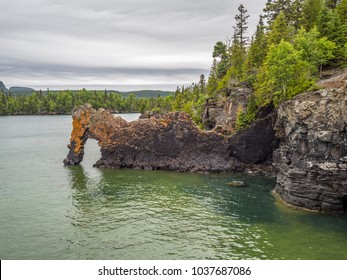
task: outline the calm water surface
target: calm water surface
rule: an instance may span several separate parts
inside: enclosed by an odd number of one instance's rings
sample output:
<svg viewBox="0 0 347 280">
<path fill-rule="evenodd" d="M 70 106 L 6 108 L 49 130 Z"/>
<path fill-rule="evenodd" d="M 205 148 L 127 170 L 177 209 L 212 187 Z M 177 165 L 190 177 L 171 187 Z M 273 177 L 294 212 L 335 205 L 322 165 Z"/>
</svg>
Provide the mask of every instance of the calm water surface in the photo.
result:
<svg viewBox="0 0 347 280">
<path fill-rule="evenodd" d="M 100 169 L 92 168 L 93 163 L 99 158 L 99 149 L 96 142 L 91 140 L 87 144 L 85 158 L 81 166 L 64 167 L 62 162 L 68 151 L 66 147 L 71 133 L 71 116 L 19 116 L 15 117 L 0 117 L 0 259 L 347 259 L 347 214 L 332 215 L 308 213 L 290 209 L 277 202 L 271 194 L 275 181 L 271 178 L 247 176 L 240 174 L 201 175 L 170 172 Z M 227 183 L 233 180 L 241 180 L 247 183 L 246 188 L 230 188 Z M 139 115 L 125 115 L 127 119 L 134 119 Z"/>
</svg>

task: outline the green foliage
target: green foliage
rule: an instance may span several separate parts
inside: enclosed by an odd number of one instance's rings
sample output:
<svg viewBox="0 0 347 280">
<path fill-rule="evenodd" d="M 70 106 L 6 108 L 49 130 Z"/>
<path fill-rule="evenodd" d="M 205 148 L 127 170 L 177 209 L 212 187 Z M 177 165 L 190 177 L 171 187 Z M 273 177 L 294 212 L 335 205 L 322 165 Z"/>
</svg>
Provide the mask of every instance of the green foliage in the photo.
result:
<svg viewBox="0 0 347 280">
<path fill-rule="evenodd" d="M 318 25 L 320 20 L 320 15 L 322 11 L 324 2 L 323 0 L 307 0 L 304 2 L 303 9 L 303 19 L 304 29 L 309 30 Z"/>
<path fill-rule="evenodd" d="M 326 6 L 330 8 L 331 9 L 335 9 L 338 3 L 339 2 L 342 0 L 325 0 L 325 2 Z"/>
<path fill-rule="evenodd" d="M 234 42 L 230 49 L 228 69 L 223 68 L 223 77 L 217 75 L 211 76 L 207 85 L 209 96 L 215 96 L 221 93 L 227 93 L 230 86 L 235 86 L 241 81 L 256 89 L 256 101 L 259 106 L 272 102 L 277 105 L 282 101 L 290 98 L 311 87 L 319 76 L 320 71 L 324 65 L 347 65 L 346 54 L 347 28 L 346 22 L 347 0 L 335 1 L 311 0 L 302 1 L 296 0 L 268 0 L 264 11 L 265 15 L 261 16 L 256 32 L 249 47 L 243 54 L 236 47 L 240 37 L 234 37 Z M 239 114 L 242 121 L 245 112 Z M 265 19 L 268 26 L 264 26 L 263 19 Z"/>
<path fill-rule="evenodd" d="M 246 46 L 248 39 L 245 34 L 246 34 L 248 27 L 248 23 L 247 21 L 249 17 L 249 15 L 247 15 L 247 11 L 244 6 L 241 3 L 238 8 L 239 13 L 235 16 L 236 26 L 232 27 L 234 28 L 234 42 L 238 42 L 239 43 L 239 47 L 242 49 Z"/>
<path fill-rule="evenodd" d="M 347 60 L 347 41 L 344 46 L 343 53 L 345 60 Z"/>
<path fill-rule="evenodd" d="M 236 131 L 248 127 L 254 120 L 256 116 L 258 106 L 257 108 L 256 100 L 254 95 L 252 95 L 248 101 L 246 110 L 244 111 L 241 105 L 238 107 L 236 115 L 236 122 L 235 127 Z"/>
<path fill-rule="evenodd" d="M 290 43 L 282 40 L 280 44 L 276 46 L 271 44 L 268 55 L 257 78 L 257 81 L 255 85 L 256 89 L 257 105 L 265 105 L 273 102 L 276 106 L 281 102 L 290 98 L 304 91 L 312 85 L 313 81 L 310 77 L 310 66 L 308 62 L 302 60 L 300 52 L 294 49 L 294 46 Z"/>
<path fill-rule="evenodd" d="M 347 23 L 340 16 L 337 9 L 332 10 L 325 7 L 322 11 L 320 18 L 320 22 L 318 26 L 318 29 L 322 37 L 327 37 L 327 39 L 335 43 L 336 47 L 333 54 L 334 54 L 336 60 L 344 60 L 343 50 L 344 46 L 347 40 Z"/>
<path fill-rule="evenodd" d="M 285 15 L 290 15 L 291 9 L 291 1 L 289 0 L 268 0 L 264 9 L 263 10 L 265 14 L 265 18 L 270 26 L 272 26 L 272 25 L 281 12 Z"/>
<path fill-rule="evenodd" d="M 259 69 L 262 64 L 264 59 L 266 56 L 268 47 L 267 46 L 267 37 L 265 33 L 265 28 L 262 17 L 260 17 L 257 27 L 254 39 L 252 41 L 242 67 L 242 74 L 243 76 L 242 81 L 246 82 L 248 85 L 252 85 L 255 81 Z"/>
<path fill-rule="evenodd" d="M 341 1 L 337 6 L 337 12 L 339 15 L 344 24 L 347 24 L 347 0 L 341 0 Z"/>
<path fill-rule="evenodd" d="M 198 84 L 193 84 L 189 87 L 184 88 L 183 86 L 181 89 L 178 88 L 172 101 L 172 111 L 183 111 L 189 114 L 197 125 L 201 126 L 201 116 L 204 109 L 205 102 L 207 98 L 205 80 L 203 75 L 201 75 L 200 80 Z"/>
<path fill-rule="evenodd" d="M 6 93 L 0 93 L 0 115 L 19 115 L 24 114 L 28 115 L 39 114 L 69 114 L 75 106 L 81 105 L 87 103 L 91 105 L 94 109 L 104 108 L 111 111 L 123 113 L 128 112 L 142 112 L 154 110 L 156 108 L 160 108 L 160 111 L 170 111 L 173 98 L 171 95 L 165 97 L 137 98 L 135 94 L 129 94 L 125 96 L 119 93 L 111 93 L 104 91 L 88 91 L 85 89 L 78 91 L 72 91 L 68 90 L 64 91 L 49 91 L 46 95 L 36 91 L 30 95 L 13 95 Z"/>
<path fill-rule="evenodd" d="M 315 27 L 308 32 L 303 28 L 300 29 L 298 33 L 294 39 L 294 43 L 295 49 L 300 52 L 300 57 L 303 61 L 307 62 L 310 66 L 310 73 L 315 76 L 318 72 L 319 66 L 323 65 L 333 58 L 334 56 L 333 52 L 336 47 L 334 43 L 330 41 L 325 37 L 319 38 L 320 36 L 318 29 Z"/>
<path fill-rule="evenodd" d="M 230 64 L 229 68 L 226 73 L 218 83 L 218 91 L 226 93 L 226 89 L 230 86 L 234 86 L 238 84 L 242 79 L 243 75 L 243 71 L 242 67 L 245 61 L 246 54 L 246 50 L 239 44 L 238 40 L 235 40 L 231 48 L 231 54 L 229 60 L 229 64 Z"/>
<path fill-rule="evenodd" d="M 275 20 L 268 35 L 268 45 L 275 45 L 280 44 L 281 40 L 290 41 L 293 35 L 294 31 L 293 27 L 291 26 L 287 20 L 283 11 L 281 11 Z"/>
<path fill-rule="evenodd" d="M 214 57 L 213 64 L 211 70 L 217 79 L 221 79 L 226 74 L 229 67 L 229 58 L 227 50 L 227 45 L 220 41 L 215 44 L 213 54 L 213 59 Z"/>
<path fill-rule="evenodd" d="M 302 24 L 303 19 L 302 17 L 303 9 L 303 5 L 304 1 L 300 0 L 293 0 L 292 2 L 291 0 L 290 8 L 289 12 L 286 14 L 292 26 L 294 27 L 295 31 L 299 30 Z"/>
</svg>

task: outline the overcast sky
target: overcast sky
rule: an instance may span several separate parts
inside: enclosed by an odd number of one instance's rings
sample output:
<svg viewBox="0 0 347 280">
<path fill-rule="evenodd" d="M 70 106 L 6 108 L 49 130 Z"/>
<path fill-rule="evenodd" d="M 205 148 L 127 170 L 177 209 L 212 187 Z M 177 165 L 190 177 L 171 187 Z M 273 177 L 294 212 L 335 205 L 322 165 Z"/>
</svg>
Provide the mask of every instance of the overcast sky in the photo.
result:
<svg viewBox="0 0 347 280">
<path fill-rule="evenodd" d="M 233 33 L 234 18 L 240 3 L 244 4 L 249 14 L 249 37 L 253 34 L 260 14 L 267 0 L 57 0 L 0 0 L 0 79 L 7 86 L 30 86 L 37 89 L 48 87 L 54 89 L 74 85 L 78 88 L 102 88 L 126 90 L 133 88 L 157 88 L 174 90 L 176 86 L 198 81 L 201 73 L 208 74 L 212 59 L 211 55 L 216 41 L 223 41 Z"/>
</svg>

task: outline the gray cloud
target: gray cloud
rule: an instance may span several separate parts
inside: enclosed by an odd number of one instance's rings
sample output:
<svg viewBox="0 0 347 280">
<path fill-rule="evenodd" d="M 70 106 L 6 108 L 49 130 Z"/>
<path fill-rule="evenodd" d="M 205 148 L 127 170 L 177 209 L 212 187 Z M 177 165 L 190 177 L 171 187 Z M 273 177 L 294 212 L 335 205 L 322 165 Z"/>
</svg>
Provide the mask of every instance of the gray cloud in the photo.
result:
<svg viewBox="0 0 347 280">
<path fill-rule="evenodd" d="M 93 78 L 93 84 L 112 84 L 116 81 L 122 80 L 127 83 L 147 84 L 151 82 L 158 84 L 182 84 L 197 80 L 200 73 L 206 73 L 210 66 L 212 49 L 215 42 L 231 35 L 238 4 L 243 3 L 251 16 L 249 20 L 250 34 L 254 31 L 260 13 L 266 0 L 255 1 L 209 0 L 172 1 L 164 0 L 100 0 L 96 1 L 86 0 L 12 0 L 0 2 L 0 35 L 2 39 L 0 46 L 0 80 L 11 85 L 65 84 L 76 81 L 77 84 L 90 84 Z"/>
</svg>

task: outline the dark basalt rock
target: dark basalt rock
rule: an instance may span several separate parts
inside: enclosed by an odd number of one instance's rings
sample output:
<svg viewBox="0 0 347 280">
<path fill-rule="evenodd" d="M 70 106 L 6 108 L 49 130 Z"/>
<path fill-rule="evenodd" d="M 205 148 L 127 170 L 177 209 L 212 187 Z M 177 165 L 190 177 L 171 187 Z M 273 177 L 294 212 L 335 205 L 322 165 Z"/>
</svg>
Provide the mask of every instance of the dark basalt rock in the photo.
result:
<svg viewBox="0 0 347 280">
<path fill-rule="evenodd" d="M 271 128 L 272 118 L 265 118 L 255 123 L 253 129 L 258 135 L 252 134 L 252 129 L 233 136 L 225 136 L 215 131 L 209 132 L 200 130 L 186 113 L 170 113 L 160 116 L 128 122 L 101 109 L 97 111 L 87 106 L 83 106 L 75 109 L 72 114 L 73 126 L 69 147 L 69 153 L 64 162 L 65 166 L 79 164 L 83 158 L 85 141 L 89 138 L 97 139 L 101 149 L 101 157 L 94 166 L 100 167 L 148 169 L 156 169 L 195 172 L 217 172 L 242 171 L 250 163 L 258 163 L 266 161 L 271 155 L 274 139 L 274 132 Z M 248 149 L 250 153 L 242 152 L 243 148 Z M 241 142 L 244 146 L 240 147 Z M 266 137 L 262 139 L 262 135 Z"/>
<path fill-rule="evenodd" d="M 250 127 L 244 129 L 239 131 L 235 136 L 230 138 L 230 155 L 234 157 L 240 161 L 247 164 L 268 163 L 272 163 L 272 154 L 274 150 L 278 147 L 279 143 L 279 139 L 275 135 L 273 127 L 276 121 L 277 116 L 276 111 L 272 111 L 272 112 L 264 118 L 256 120 Z"/>
<path fill-rule="evenodd" d="M 278 109 L 278 116 L 275 128 L 277 137 L 281 139 L 281 145 L 274 153 L 274 163 L 278 171 L 277 182 L 275 190 L 286 203 L 298 207 L 316 211 L 329 212 L 340 212 L 346 210 L 347 186 L 347 91 L 346 83 L 347 78 L 347 70 L 338 76 L 321 82 L 322 89 L 314 92 L 302 93 L 292 100 L 284 103 Z"/>
</svg>

